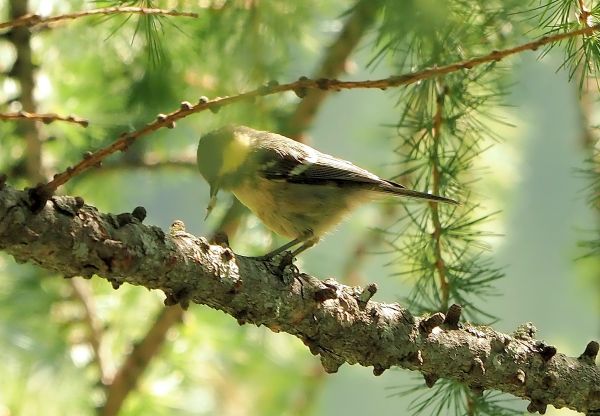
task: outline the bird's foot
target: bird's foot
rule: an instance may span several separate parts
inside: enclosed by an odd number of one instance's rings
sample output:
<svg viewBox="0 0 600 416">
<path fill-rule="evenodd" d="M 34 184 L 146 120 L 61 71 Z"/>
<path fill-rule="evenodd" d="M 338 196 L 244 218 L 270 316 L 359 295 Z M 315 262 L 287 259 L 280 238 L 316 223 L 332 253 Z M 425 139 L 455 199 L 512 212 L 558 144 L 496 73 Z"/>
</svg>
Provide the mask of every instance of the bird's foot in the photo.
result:
<svg viewBox="0 0 600 416">
<path fill-rule="evenodd" d="M 280 253 L 271 254 L 271 253 L 262 256 L 252 257 L 254 259 L 265 263 L 266 266 L 271 273 L 279 277 L 283 280 L 285 274 L 286 268 L 290 267 L 292 275 L 295 276 L 299 274 L 299 269 L 293 264 L 294 258 L 294 254 L 289 251 L 278 252 Z"/>
</svg>

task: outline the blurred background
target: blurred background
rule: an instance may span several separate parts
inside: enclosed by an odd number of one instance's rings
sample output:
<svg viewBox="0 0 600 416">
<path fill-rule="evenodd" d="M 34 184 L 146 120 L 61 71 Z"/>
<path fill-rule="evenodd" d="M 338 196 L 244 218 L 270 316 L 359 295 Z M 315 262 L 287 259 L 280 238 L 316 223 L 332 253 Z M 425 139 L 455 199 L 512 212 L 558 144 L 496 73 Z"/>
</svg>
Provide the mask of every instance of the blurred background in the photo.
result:
<svg viewBox="0 0 600 416">
<path fill-rule="evenodd" d="M 428 233 L 435 229 L 429 206 L 388 202 L 363 206 L 323 242 L 298 258 L 299 269 L 323 279 L 331 277 L 350 285 L 379 284 L 375 301 L 408 303 L 414 313 L 428 313 L 455 301 L 467 305 L 467 318 L 509 333 L 529 320 L 538 328 L 537 336 L 567 355 L 578 356 L 590 339 L 599 339 L 599 263 L 594 251 L 598 221 L 594 172 L 596 83 L 588 88 L 585 69 L 569 65 L 560 46 L 545 53 L 525 52 L 484 69 L 407 87 L 308 94 L 303 101 L 292 93 L 278 94 L 186 117 L 173 129 L 161 129 L 64 185 L 62 194 L 79 195 L 103 212 L 129 212 L 140 204 L 149 212 L 145 223 L 167 229 L 174 220 L 183 220 L 189 233 L 208 236 L 218 229 L 227 231 L 234 252 L 255 256 L 282 242 L 223 193 L 211 218 L 203 222 L 209 189 L 195 169 L 195 149 L 199 136 L 230 122 L 286 134 L 375 172 L 422 190 L 431 189 L 464 202 L 461 212 L 440 211 L 441 220 L 450 230 L 444 250 L 450 292 L 444 298 L 429 254 L 435 244 Z M 530 40 L 553 28 L 547 16 L 561 17 L 551 9 L 539 19 L 519 2 L 405 2 L 347 2 L 172 1 L 112 2 L 0 0 L 0 21 L 8 21 L 27 12 L 50 16 L 116 5 L 165 8 L 199 13 L 197 18 L 121 13 L 79 18 L 0 32 L 0 114 L 33 113 L 71 114 L 90 120 L 87 127 L 60 121 L 49 123 L 0 119 L 0 169 L 13 187 L 28 187 L 77 162 L 85 151 L 93 151 L 188 101 L 239 93 L 275 80 L 288 83 L 301 76 L 373 79 L 457 61 Z M 207 415 L 522 414 L 527 403 L 504 396 L 488 396 L 488 405 L 475 404 L 467 391 L 438 382 L 438 389 L 426 390 L 421 376 L 397 368 L 374 378 L 371 369 L 345 365 L 335 375 L 324 374 L 319 362 L 297 338 L 246 325 L 206 306 L 192 305 L 187 312 L 163 306 L 163 294 L 125 285 L 116 292 L 105 279 L 63 278 L 0 254 L 0 415 L 123 414 Z M 445 96 L 441 129 L 434 122 L 436 96 Z M 553 2 L 541 6 L 564 3 L 571 22 L 578 2 Z M 429 176 L 436 169 L 445 179 L 436 185 Z M 465 264 L 480 272 L 481 280 L 463 271 Z M 439 159 L 427 153 L 438 139 Z M 574 412 L 549 408 L 547 414 L 566 415 Z M 424 401 L 435 407 L 417 408 Z M 458 144 L 471 143 L 464 152 Z M 435 408 L 441 396 L 446 404 Z"/>
</svg>

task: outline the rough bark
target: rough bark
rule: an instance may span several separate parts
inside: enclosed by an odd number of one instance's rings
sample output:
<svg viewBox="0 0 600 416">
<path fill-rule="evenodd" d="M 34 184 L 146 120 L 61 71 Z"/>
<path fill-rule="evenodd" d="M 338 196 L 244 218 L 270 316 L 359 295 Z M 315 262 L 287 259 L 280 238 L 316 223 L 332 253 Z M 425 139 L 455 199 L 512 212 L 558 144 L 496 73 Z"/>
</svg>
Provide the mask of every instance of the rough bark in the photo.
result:
<svg viewBox="0 0 600 416">
<path fill-rule="evenodd" d="M 28 192 L 16 190 L 5 184 L 0 188 L 0 249 L 22 262 L 30 262 L 67 277 L 96 275 L 112 282 L 115 287 L 127 283 L 165 291 L 168 303 L 199 303 L 218 309 L 236 318 L 240 324 L 264 325 L 277 332 L 286 332 L 301 339 L 314 355 L 318 354 L 325 369 L 333 373 L 344 363 L 372 366 L 376 375 L 393 366 L 421 372 L 430 386 L 441 376 L 464 383 L 476 390 L 495 389 L 531 400 L 530 411 L 544 411 L 547 404 L 591 413 L 600 409 L 600 371 L 594 363 L 599 345 L 592 341 L 580 358 L 573 358 L 557 353 L 555 348 L 535 339 L 534 326 L 524 326 L 512 335 L 501 334 L 491 328 L 458 323 L 458 307 L 450 308 L 448 315 L 439 313 L 426 317 L 414 316 L 398 303 L 388 304 L 370 301 L 374 286 L 364 289 L 342 285 L 333 280 L 324 281 L 297 271 L 293 265 L 279 269 L 280 258 L 271 263 L 236 255 L 228 248 L 209 244 L 206 239 L 188 234 L 182 228 L 174 227 L 167 234 L 157 227 L 141 224 L 142 210 L 117 215 L 102 213 L 78 197 L 52 197 L 39 213 L 31 213 Z"/>
</svg>

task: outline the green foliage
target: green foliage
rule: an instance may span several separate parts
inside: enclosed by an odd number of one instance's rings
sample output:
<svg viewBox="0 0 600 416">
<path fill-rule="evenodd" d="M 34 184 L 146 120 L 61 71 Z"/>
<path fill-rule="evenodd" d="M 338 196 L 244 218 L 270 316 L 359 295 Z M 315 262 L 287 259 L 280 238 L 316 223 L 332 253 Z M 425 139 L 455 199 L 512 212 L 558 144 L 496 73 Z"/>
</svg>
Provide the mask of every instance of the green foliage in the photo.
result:
<svg viewBox="0 0 600 416">
<path fill-rule="evenodd" d="M 0 357 L 2 372 L 4 376 L 0 382 L 0 410 L 4 406 L 17 414 L 40 414 L 55 415 L 85 412 L 93 405 L 87 397 L 88 391 L 92 388 L 96 374 L 86 374 L 85 368 L 78 367 L 71 355 L 76 344 L 71 336 L 73 318 L 64 307 L 65 297 L 65 287 L 61 279 L 31 266 L 14 264 L 12 260 L 2 256 L 0 260 L 0 265 L 4 275 L 0 282 Z M 53 388 L 60 383 L 70 387 L 60 392 Z M 76 384 L 72 384 L 72 379 L 81 380 Z"/>
<path fill-rule="evenodd" d="M 397 68 L 403 72 L 412 71 L 427 67 L 455 62 L 487 52 L 503 43 L 514 28 L 515 22 L 510 17 L 510 12 L 523 7 L 522 3 L 517 1 L 467 1 L 457 0 L 440 3 L 432 0 L 426 1 L 406 1 L 402 2 L 386 1 L 382 19 L 378 29 L 373 65 L 389 56 Z"/>
<path fill-rule="evenodd" d="M 392 396 L 411 396 L 412 400 L 408 409 L 410 415 L 427 415 L 438 416 L 451 414 L 456 415 L 487 416 L 518 416 L 523 414 L 523 410 L 516 409 L 514 405 L 516 401 L 504 395 L 491 391 L 484 392 L 482 395 L 478 395 L 462 384 L 446 380 L 438 380 L 429 391 L 421 387 L 422 380 L 413 379 L 417 386 L 398 389 Z"/>
<path fill-rule="evenodd" d="M 585 190 L 587 197 L 587 202 L 594 211 L 600 211 L 600 152 L 596 146 L 591 150 L 591 155 L 586 162 L 585 166 L 579 170 L 580 175 L 588 180 L 588 185 Z M 597 259 L 600 254 L 600 230 L 590 230 L 580 243 L 583 252 L 581 257 Z M 596 126 L 590 131 L 597 134 L 598 127 Z"/>
<path fill-rule="evenodd" d="M 542 1 L 540 6 L 533 11 L 531 19 L 538 20 L 539 27 L 543 28 L 545 34 L 550 35 L 570 31 L 597 24 L 600 13 L 600 4 L 594 2 L 592 9 L 579 7 L 587 2 L 581 2 L 562 0 Z M 559 45 L 564 52 L 564 60 L 561 66 L 566 68 L 570 79 L 576 78 L 580 91 L 584 86 L 584 81 L 589 80 L 597 82 L 596 74 L 600 68 L 600 49 L 598 45 L 598 33 L 568 39 L 563 42 L 548 45 L 545 50 L 544 55 Z"/>
<path fill-rule="evenodd" d="M 91 7 L 127 6 L 170 8 L 198 13 L 198 19 L 136 14 L 86 17 L 33 32 L 33 59 L 36 66 L 39 112 L 72 113 L 90 120 L 89 128 L 57 122 L 39 128 L 45 171 L 51 174 L 79 161 L 83 153 L 112 143 L 122 132 L 138 129 L 161 114 L 178 109 L 182 101 L 196 102 L 202 96 L 234 95 L 274 80 L 293 80 L 317 67 L 342 22 L 356 8 L 353 2 L 225 0 L 188 1 L 123 0 L 90 2 L 31 2 L 31 9 L 47 7 L 55 14 Z M 388 143 L 399 182 L 460 200 L 460 207 L 403 202 L 400 217 L 393 227 L 382 230 L 390 246 L 392 274 L 411 284 L 406 300 L 414 314 L 445 311 L 452 302 L 462 305 L 467 320 L 494 321 L 486 303 L 505 273 L 491 258 L 487 241 L 496 234 L 488 229 L 497 212 L 484 205 L 474 188 L 483 173 L 478 164 L 485 150 L 502 141 L 497 127 L 507 124 L 501 115 L 514 63 L 501 61 L 423 81 L 392 92 L 394 117 L 386 120 L 392 140 Z M 313 414 L 324 378 L 300 341 L 285 334 L 274 335 L 264 328 L 241 327 L 230 317 L 206 307 L 193 307 L 185 316 L 185 323 L 171 328 L 167 342 L 126 402 L 121 414 Z M 105 400 L 96 360 L 90 346 L 86 310 L 68 282 L 0 256 L 0 373 L 7 375 L 0 383 L 0 404 L 15 414 L 91 414 Z M 531 7 L 521 1 L 415 1 L 379 0 L 372 3 L 381 10 L 355 61 L 360 68 L 404 73 L 460 61 L 522 42 L 538 34 L 551 35 L 579 28 L 577 2 L 562 0 L 543 1 Z M 161 129 L 123 153 L 105 160 L 104 169 L 93 169 L 69 182 L 63 192 L 81 196 L 100 209 L 123 213 L 137 205 L 150 206 L 148 222 L 166 228 L 177 217 L 185 218 L 190 233 L 209 234 L 213 229 L 200 221 L 208 193 L 191 167 L 160 170 L 160 162 L 193 157 L 199 135 L 229 122 L 276 130 L 300 100 L 291 93 L 262 98 L 183 119 L 175 129 Z M 127 286 L 116 292 L 105 282 L 94 278 L 90 284 L 109 365 L 117 368 L 135 343 L 144 337 L 162 307 L 162 296 Z M 398 395 L 417 394 L 409 409 L 412 414 L 461 414 L 506 416 L 520 414 L 498 394 L 486 391 L 480 397 L 461 384 L 439 380 L 431 390 L 425 390 L 420 381 Z M 10 184 L 21 187 L 32 184 L 26 170 L 27 148 L 16 123 L 0 122 L 0 171 L 8 174 Z M 564 68 L 582 84 L 596 74 L 600 57 L 596 34 L 550 45 L 565 50 Z M 0 112 L 18 111 L 20 96 L 9 70 L 15 60 L 13 46 L 4 38 L 0 44 L 0 69 Z M 242 252 L 264 247 L 272 238 L 250 217 L 235 244 Z M 593 204 L 597 210 L 600 187 L 596 154 L 586 173 L 593 179 Z M 594 239 L 586 244 L 591 256 L 598 256 L 600 243 Z M 357 144 L 339 137 L 336 147 L 358 148 Z M 0 3 L 0 15 L 8 17 L 9 2 Z M 588 13 L 594 22 L 600 11 L 596 3 Z M 336 116 L 328 124 L 344 123 L 349 116 Z M 64 395 L 55 393 L 57 383 L 66 386 Z M 356 99 L 352 92 L 344 92 L 347 101 Z M 368 146 L 381 145 L 371 136 Z M 226 203 L 215 210 L 223 215 Z M 373 130 L 365 127 L 367 138 Z"/>
<path fill-rule="evenodd" d="M 410 279 L 413 289 L 405 300 L 416 313 L 445 312 L 450 304 L 457 303 L 463 307 L 463 313 L 470 321 L 497 320 L 485 308 L 486 297 L 497 294 L 493 285 L 505 275 L 488 257 L 485 240 L 494 234 L 484 230 L 485 224 L 495 213 L 483 211 L 478 200 L 473 199 L 471 189 L 478 175 L 475 162 L 490 145 L 500 140 L 495 131 L 503 120 L 493 113 L 502 106 L 509 78 L 501 66 L 494 63 L 465 71 L 459 71 L 444 77 L 420 82 L 401 90 L 398 101 L 399 119 L 395 124 L 399 141 L 396 151 L 401 163 L 397 177 L 409 182 L 415 189 L 425 189 L 461 201 L 461 207 L 414 204 L 403 204 L 406 216 L 398 222 L 395 231 L 385 231 L 393 253 L 397 255 L 395 275 Z M 500 7 L 490 4 L 452 1 L 441 6 L 427 2 L 415 2 L 408 5 L 390 2 L 379 32 L 379 48 L 372 63 L 380 63 L 384 57 L 389 57 L 401 73 L 457 62 L 504 47 L 506 38 L 502 36 L 489 36 L 490 33 L 508 34 L 506 28 L 513 28 L 510 11 L 522 11 L 518 2 Z M 463 384 L 441 380 L 431 391 L 416 386 L 411 391 L 420 393 L 408 409 L 414 414 L 433 414 L 506 415 L 521 414 L 489 394 L 477 398 Z M 599 61 L 594 54 L 599 45 L 595 36 L 572 39 L 567 40 L 568 57 L 564 64 L 569 66 L 571 78 L 576 67 L 588 67 Z M 541 10 L 545 27 L 567 14 L 552 2 Z M 411 12 L 404 15 L 393 7 L 406 7 Z M 576 29 L 576 23 L 571 23 L 560 30 Z M 427 16 L 421 20 L 413 16 Z M 574 52 L 575 45 L 582 45 Z M 554 33 L 554 27 L 546 33 Z"/>
<path fill-rule="evenodd" d="M 36 33 L 35 59 L 40 65 L 39 74 L 48 80 L 38 103 L 40 110 L 89 118 L 89 128 L 58 122 L 43 126 L 46 169 L 52 173 L 77 162 L 85 151 L 94 150 L 115 140 L 121 132 L 136 129 L 157 116 L 178 108 L 182 100 L 197 101 L 200 96 L 225 95 L 252 88 L 290 71 L 292 60 L 317 59 L 313 36 L 319 32 L 317 17 L 327 10 L 339 10 L 337 5 L 312 1 L 284 4 L 232 1 L 201 5 L 182 4 L 179 10 L 199 12 L 199 19 L 132 15 L 87 17 L 58 25 L 52 30 Z M 160 356 L 156 358 L 123 409 L 123 414 L 237 414 L 244 413 L 280 415 L 286 407 L 310 407 L 308 384 L 312 384 L 312 362 L 299 340 L 285 335 L 274 337 L 264 328 L 240 327 L 232 318 L 199 306 L 186 315 L 186 324 L 175 328 Z M 2 266 L 0 324 L 1 371 L 6 377 L 0 387 L 0 414 L 5 407 L 14 414 L 92 414 L 103 402 L 103 393 L 81 304 L 72 297 L 69 285 L 55 276 L 47 278 L 41 270 L 22 277 L 31 268 L 8 266 L 13 261 L 0 256 Z M 189 185 L 202 189 L 198 177 L 166 171 L 151 173 L 129 172 L 126 168 L 150 160 L 160 161 L 193 155 L 199 134 L 230 121 L 268 127 L 274 125 L 273 113 L 289 104 L 289 98 L 275 97 L 220 110 L 219 115 L 202 115 L 193 120 L 183 120 L 175 131 L 165 129 L 156 133 L 152 140 L 142 141 L 123 154 L 106 161 L 106 169 L 93 171 L 69 183 L 64 192 L 80 195 L 102 209 L 119 211 L 150 200 L 163 205 L 169 189 L 177 190 L 173 205 L 165 214 L 151 208 L 148 220 L 166 227 L 175 217 L 188 211 L 200 221 L 203 202 L 196 199 L 199 192 L 189 193 L 187 201 L 181 194 L 182 180 L 189 176 Z M 102 341 L 109 367 L 118 367 L 133 343 L 145 335 L 163 301 L 137 288 L 123 287 L 116 293 L 106 282 L 93 280 L 93 300 L 104 334 Z M 26 147 L 14 124 L 2 122 L 0 128 L 0 171 L 8 174 L 10 184 L 23 187 L 30 184 L 25 175 Z M 172 7 L 172 3 L 159 1 L 94 2 L 93 7 L 123 6 Z M 0 112 L 18 110 L 11 102 L 19 99 L 6 88 L 0 88 Z M 78 10 L 83 5 L 64 1 L 51 14 Z M 56 382 L 64 383 L 64 395 L 56 394 Z M 137 200 L 124 202 L 125 196 L 134 192 Z M 208 235 L 210 229 L 195 229 Z M 5 42 L 0 48 L 11 48 Z"/>
<path fill-rule="evenodd" d="M 474 168 L 474 162 L 489 145 L 497 139 L 493 131 L 498 119 L 492 112 L 501 105 L 504 94 L 504 72 L 494 63 L 465 72 L 457 72 L 440 79 L 424 81 L 402 90 L 398 101 L 399 119 L 396 125 L 399 141 L 396 151 L 401 162 L 401 170 L 396 177 L 409 179 L 415 189 L 425 189 L 460 200 L 462 206 L 425 206 L 421 204 L 405 204 L 406 217 L 400 221 L 391 243 L 394 252 L 398 254 L 399 275 L 414 277 L 414 288 L 409 300 L 414 309 L 420 313 L 444 310 L 453 302 L 463 305 L 467 317 L 475 320 L 492 317 L 469 299 L 474 295 L 484 297 L 493 293 L 493 283 L 504 274 L 485 259 L 482 238 L 491 236 L 481 228 L 492 213 L 482 213 L 478 202 L 471 202 L 469 189 L 477 173 Z M 486 15 L 486 10 L 468 6 L 461 2 L 449 2 L 443 14 L 451 16 L 431 25 L 437 29 L 423 34 L 416 29 L 403 38 L 388 36 L 389 41 L 379 54 L 388 53 L 401 70 L 421 66 L 441 65 L 465 59 L 465 51 L 472 51 L 466 56 L 472 56 L 481 50 L 481 27 L 478 22 L 494 22 L 500 26 L 507 23 L 499 20 L 499 14 Z M 498 47 L 503 43 L 496 39 L 491 46 Z M 401 53 L 396 52 L 389 42 L 394 43 Z"/>
</svg>

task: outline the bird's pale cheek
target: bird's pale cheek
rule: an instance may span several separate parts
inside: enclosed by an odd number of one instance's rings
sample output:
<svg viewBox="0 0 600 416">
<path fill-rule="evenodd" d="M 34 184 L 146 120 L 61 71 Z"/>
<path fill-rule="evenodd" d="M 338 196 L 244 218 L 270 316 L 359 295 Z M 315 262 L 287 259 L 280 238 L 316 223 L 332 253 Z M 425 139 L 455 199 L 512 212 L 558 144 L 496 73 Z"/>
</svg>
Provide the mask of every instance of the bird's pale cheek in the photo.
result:
<svg viewBox="0 0 600 416">
<path fill-rule="evenodd" d="M 236 135 L 234 139 L 229 142 L 223 149 L 223 155 L 226 155 L 223 160 L 219 173 L 221 175 L 226 175 L 236 171 L 246 162 L 250 151 L 250 139 L 244 135 Z"/>
</svg>

